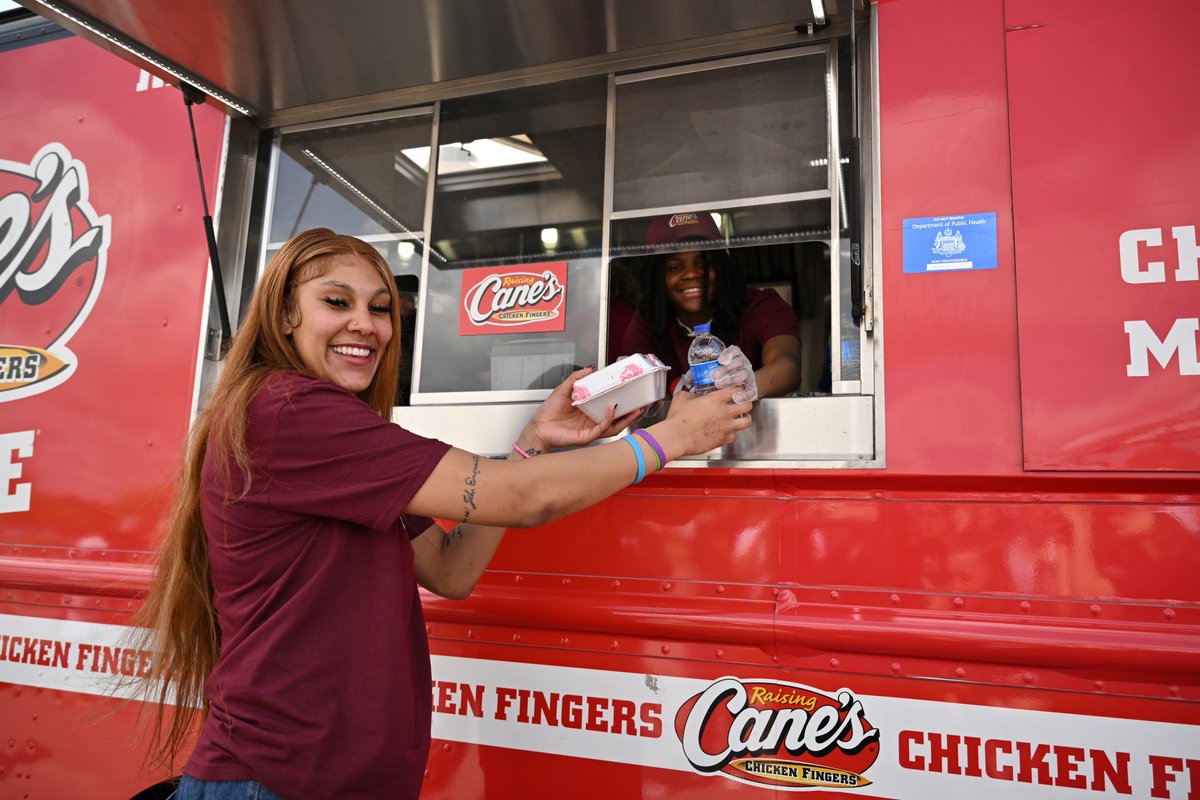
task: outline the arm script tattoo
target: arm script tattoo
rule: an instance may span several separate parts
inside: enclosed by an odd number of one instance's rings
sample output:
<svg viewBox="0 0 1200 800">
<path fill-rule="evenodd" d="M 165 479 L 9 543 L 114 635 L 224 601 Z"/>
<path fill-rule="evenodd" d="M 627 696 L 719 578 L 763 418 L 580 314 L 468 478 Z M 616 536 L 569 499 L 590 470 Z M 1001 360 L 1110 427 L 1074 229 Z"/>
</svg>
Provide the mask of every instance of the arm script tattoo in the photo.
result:
<svg viewBox="0 0 1200 800">
<path fill-rule="evenodd" d="M 456 526 L 445 534 L 443 541 L 443 549 L 447 549 L 454 543 L 463 539 L 463 533 L 460 526 Z"/>
<path fill-rule="evenodd" d="M 478 455 L 472 455 L 472 472 L 465 480 L 465 488 L 463 494 L 464 506 L 462 518 L 462 522 L 467 523 L 470 516 L 473 511 L 477 509 L 475 501 L 476 486 L 479 473 L 480 463 L 480 459 Z"/>
</svg>

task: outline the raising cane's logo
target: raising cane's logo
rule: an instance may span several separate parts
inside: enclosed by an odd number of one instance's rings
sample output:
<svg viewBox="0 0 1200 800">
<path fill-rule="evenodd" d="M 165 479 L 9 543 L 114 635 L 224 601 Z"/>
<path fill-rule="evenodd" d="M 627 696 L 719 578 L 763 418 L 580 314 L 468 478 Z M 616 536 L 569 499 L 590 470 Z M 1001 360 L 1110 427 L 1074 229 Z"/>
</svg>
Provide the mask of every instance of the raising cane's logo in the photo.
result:
<svg viewBox="0 0 1200 800">
<path fill-rule="evenodd" d="M 688 761 L 698 773 L 719 773 L 744 783 L 795 791 L 822 788 L 852 789 L 872 783 L 864 775 L 879 755 L 879 731 L 867 721 L 862 703 L 848 689 L 840 689 L 834 696 L 806 686 L 770 680 L 747 680 L 724 676 L 684 703 L 676 715 L 675 728 Z"/>
<path fill-rule="evenodd" d="M 103 281 L 107 251 L 110 241 L 110 216 L 98 216 L 90 204 L 86 167 L 58 142 L 45 145 L 29 163 L 0 160 L 0 402 L 24 398 L 60 385 L 75 371 L 77 360 L 67 345 L 92 310 Z"/>
<path fill-rule="evenodd" d="M 459 335 L 495 333 L 499 330 L 519 327 L 523 332 L 562 331 L 565 327 L 566 261 L 546 264 L 472 269 L 463 272 L 463 300 L 459 323 Z"/>
</svg>

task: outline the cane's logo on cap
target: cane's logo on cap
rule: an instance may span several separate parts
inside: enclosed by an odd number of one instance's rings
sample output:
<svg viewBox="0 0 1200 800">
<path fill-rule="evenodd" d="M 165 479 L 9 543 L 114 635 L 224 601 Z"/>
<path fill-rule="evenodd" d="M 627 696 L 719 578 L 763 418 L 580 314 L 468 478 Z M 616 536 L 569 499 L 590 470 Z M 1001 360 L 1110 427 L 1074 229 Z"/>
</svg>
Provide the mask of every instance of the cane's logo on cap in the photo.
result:
<svg viewBox="0 0 1200 800">
<path fill-rule="evenodd" d="M 58 142 L 44 145 L 29 163 L 0 160 L 0 403 L 42 393 L 64 382 L 74 373 L 78 360 L 67 344 L 89 315 L 103 284 L 111 224 L 109 215 L 98 216 L 89 201 L 89 189 L 86 166 Z"/>
<path fill-rule="evenodd" d="M 689 240 L 703 240 L 707 242 L 719 242 L 723 238 L 712 216 L 708 213 L 682 212 L 653 218 L 648 226 L 647 235 L 647 245 L 651 247 L 671 245 Z"/>
</svg>

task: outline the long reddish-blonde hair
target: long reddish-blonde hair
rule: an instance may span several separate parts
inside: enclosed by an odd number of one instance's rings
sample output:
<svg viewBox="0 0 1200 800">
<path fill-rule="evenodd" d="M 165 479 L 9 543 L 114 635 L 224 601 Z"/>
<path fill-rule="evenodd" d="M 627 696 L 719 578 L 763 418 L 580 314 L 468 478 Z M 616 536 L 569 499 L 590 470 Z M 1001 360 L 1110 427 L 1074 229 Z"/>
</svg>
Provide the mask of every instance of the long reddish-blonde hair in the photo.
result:
<svg viewBox="0 0 1200 800">
<path fill-rule="evenodd" d="M 259 282 L 242 323 L 233 339 L 208 402 L 193 425 L 158 557 L 154 582 L 136 619 L 141 647 L 156 652 L 152 677 L 138 691 L 152 705 L 150 761 L 174 770 L 178 755 L 209 708 L 203 687 L 220 654 L 221 638 L 214 605 L 207 541 L 200 510 L 200 476 L 209 446 L 221 465 L 228 465 L 232 454 L 242 486 L 226 471 L 224 484 L 230 501 L 245 494 L 249 487 L 251 463 L 245 440 L 248 405 L 270 375 L 281 372 L 310 374 L 282 326 L 285 317 L 295 319 L 294 288 L 325 273 L 335 256 L 360 256 L 378 270 L 391 294 L 392 337 L 383 348 L 374 379 L 359 396 L 387 420 L 396 399 L 400 325 L 393 278 L 384 257 L 369 243 L 325 229 L 315 229 L 295 235 L 274 255 Z"/>
</svg>

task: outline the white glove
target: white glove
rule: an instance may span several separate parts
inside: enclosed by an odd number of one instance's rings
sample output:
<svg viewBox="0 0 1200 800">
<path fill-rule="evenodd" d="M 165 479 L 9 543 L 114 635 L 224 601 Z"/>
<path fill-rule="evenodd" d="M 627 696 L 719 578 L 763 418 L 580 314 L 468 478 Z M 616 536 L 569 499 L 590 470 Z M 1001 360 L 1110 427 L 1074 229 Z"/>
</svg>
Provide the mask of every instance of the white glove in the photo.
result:
<svg viewBox="0 0 1200 800">
<path fill-rule="evenodd" d="M 693 382 L 691 369 L 689 368 L 676 382 L 672 394 L 673 395 L 683 392 L 690 392 L 693 387 Z"/>
<path fill-rule="evenodd" d="M 717 388 L 725 388 L 731 386 L 741 386 L 742 390 L 733 395 L 733 402 L 741 404 L 759 399 L 755 376 L 751 363 L 738 346 L 734 345 L 726 348 L 718 357 L 718 365 L 713 372 L 714 383 Z"/>
</svg>

